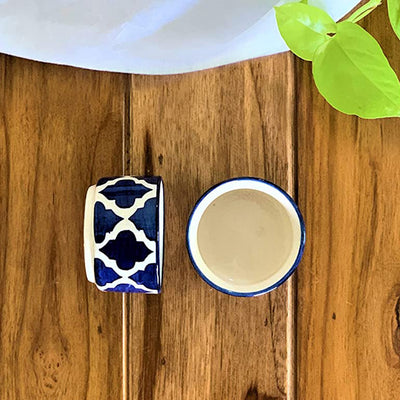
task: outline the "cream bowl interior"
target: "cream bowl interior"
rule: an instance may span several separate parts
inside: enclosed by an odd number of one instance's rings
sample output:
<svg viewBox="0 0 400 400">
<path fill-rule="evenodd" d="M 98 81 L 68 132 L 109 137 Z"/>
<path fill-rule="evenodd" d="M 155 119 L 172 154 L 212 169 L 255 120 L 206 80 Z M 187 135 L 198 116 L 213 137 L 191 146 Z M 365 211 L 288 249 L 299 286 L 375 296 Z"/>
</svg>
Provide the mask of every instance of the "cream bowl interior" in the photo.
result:
<svg viewBox="0 0 400 400">
<path fill-rule="evenodd" d="M 199 201 L 193 211 L 188 224 L 187 237 L 188 250 L 193 264 L 204 280 L 217 289 L 230 294 L 238 295 L 251 296 L 264 293 L 276 287 L 292 273 L 300 259 L 303 250 L 305 238 L 304 224 L 300 213 L 293 201 L 286 193 L 274 185 L 262 180 L 251 178 L 240 178 L 224 182 L 207 192 Z M 265 194 L 265 207 L 271 207 L 271 211 L 268 216 L 268 226 L 262 226 L 271 241 L 251 243 L 248 251 L 266 250 L 262 253 L 266 257 L 259 260 L 260 264 L 256 271 L 246 267 L 246 271 L 235 270 L 229 271 L 231 264 L 225 264 L 224 255 L 217 257 L 212 257 L 204 253 L 200 227 L 212 207 L 218 205 L 218 199 L 222 199 L 228 193 L 239 193 L 244 190 L 258 191 Z M 235 230 L 243 239 L 247 233 L 241 230 L 246 229 L 246 220 L 250 214 L 241 216 L 239 211 L 230 216 L 223 215 L 223 210 L 217 208 L 217 212 L 213 215 L 217 223 L 210 242 L 224 243 L 226 249 L 234 250 L 241 245 L 240 239 L 235 242 L 236 237 L 227 237 L 226 244 L 222 236 L 225 228 L 228 230 L 230 225 L 238 224 Z M 227 250 L 226 259 L 230 260 L 231 254 Z M 253 246 L 264 246 L 266 249 L 261 249 Z"/>
</svg>

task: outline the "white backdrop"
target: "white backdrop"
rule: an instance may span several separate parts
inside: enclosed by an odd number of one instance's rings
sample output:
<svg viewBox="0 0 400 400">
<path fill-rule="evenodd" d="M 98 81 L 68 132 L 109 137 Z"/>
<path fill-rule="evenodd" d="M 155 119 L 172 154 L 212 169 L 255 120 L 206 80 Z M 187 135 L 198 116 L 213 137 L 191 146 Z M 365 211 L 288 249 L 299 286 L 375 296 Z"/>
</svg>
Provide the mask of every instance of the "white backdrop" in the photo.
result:
<svg viewBox="0 0 400 400">
<path fill-rule="evenodd" d="M 37 60 L 101 70 L 151 74 L 167 74 L 192 71 L 275 53 L 287 50 L 276 26 L 273 8 L 278 0 L 176 0 L 172 1 L 152 0 L 0 0 L 0 52 Z M 314 0 L 309 3 L 321 5 L 337 20 L 355 6 L 359 0 Z"/>
</svg>

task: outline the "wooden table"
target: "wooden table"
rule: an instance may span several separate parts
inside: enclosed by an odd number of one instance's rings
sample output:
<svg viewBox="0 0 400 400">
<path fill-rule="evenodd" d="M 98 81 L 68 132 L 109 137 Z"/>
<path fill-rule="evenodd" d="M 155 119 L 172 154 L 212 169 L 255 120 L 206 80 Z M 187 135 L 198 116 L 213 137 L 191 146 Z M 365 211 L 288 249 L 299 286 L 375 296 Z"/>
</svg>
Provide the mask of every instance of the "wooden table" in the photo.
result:
<svg viewBox="0 0 400 400">
<path fill-rule="evenodd" d="M 365 121 L 340 114 L 329 107 L 317 92 L 311 80 L 310 66 L 287 53 L 188 75 L 157 77 L 104 73 L 38 63 L 4 55 L 0 56 L 0 372 L 0 400 L 51 399 L 217 400 L 327 399 L 392 400 L 400 397 L 400 122 L 396 120 Z M 297 199 L 306 221 L 308 239 L 304 258 L 295 277 L 271 294 L 252 299 L 235 298 L 215 292 L 199 278 L 189 263 L 184 240 L 186 220 L 195 201 L 209 185 L 240 174 L 264 177 L 284 187 Z M 100 177 L 124 174 L 162 174 L 166 185 L 167 228 L 164 289 L 162 296 L 103 294 L 86 281 L 83 264 L 82 225 L 85 190 Z M 396 70 L 400 74 L 400 44 L 390 30 L 383 6 L 365 21 L 366 27 L 378 37 Z"/>
</svg>

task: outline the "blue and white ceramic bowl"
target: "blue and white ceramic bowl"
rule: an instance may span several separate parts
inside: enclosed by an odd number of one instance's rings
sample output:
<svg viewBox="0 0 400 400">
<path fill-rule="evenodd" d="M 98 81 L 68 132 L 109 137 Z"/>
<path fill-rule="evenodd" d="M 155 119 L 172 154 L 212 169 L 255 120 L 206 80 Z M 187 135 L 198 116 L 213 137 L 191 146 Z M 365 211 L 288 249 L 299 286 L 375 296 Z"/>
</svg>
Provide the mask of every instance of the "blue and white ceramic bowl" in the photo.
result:
<svg viewBox="0 0 400 400">
<path fill-rule="evenodd" d="M 122 176 L 124 177 L 103 178 L 99 180 L 97 184 L 88 189 L 85 208 L 84 231 L 84 243 L 86 272 L 88 280 L 96 285 L 100 290 L 105 291 L 150 293 L 160 293 L 162 282 L 164 219 L 164 206 L 163 185 L 161 177 L 142 177 Z"/>
<path fill-rule="evenodd" d="M 244 177 L 225 181 L 211 188 L 199 199 L 190 216 L 187 229 L 187 247 L 192 264 L 203 279 L 214 288 L 229 295 L 251 297 L 266 293 L 276 288 L 286 281 L 295 270 L 301 259 L 305 243 L 305 227 L 301 213 L 292 198 L 283 190 L 270 182 L 258 178 Z"/>
</svg>

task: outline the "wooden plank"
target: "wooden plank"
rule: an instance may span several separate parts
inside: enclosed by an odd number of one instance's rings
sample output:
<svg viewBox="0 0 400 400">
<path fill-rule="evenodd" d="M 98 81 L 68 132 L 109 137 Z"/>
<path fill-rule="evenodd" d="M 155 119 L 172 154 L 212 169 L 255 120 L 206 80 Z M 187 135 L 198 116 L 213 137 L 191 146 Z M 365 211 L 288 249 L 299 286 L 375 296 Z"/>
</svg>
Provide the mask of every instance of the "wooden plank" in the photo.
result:
<svg viewBox="0 0 400 400">
<path fill-rule="evenodd" d="M 122 141 L 125 77 L 33 62 L 6 56 L 0 56 L 0 218 L 0 305 L 1 309 L 0 344 L 0 398 L 9 400 L 18 399 L 80 399 L 121 398 L 121 299 L 119 294 L 103 294 L 86 281 L 83 262 L 82 231 L 84 198 L 87 187 L 102 176 L 120 174 L 122 166 Z"/>
<path fill-rule="evenodd" d="M 299 61 L 298 66 L 299 94 L 298 124 L 299 142 L 299 202 L 304 211 L 308 234 L 304 263 L 298 274 L 298 399 L 358 399 L 369 400 L 398 398 L 400 383 L 400 247 L 400 211 L 399 207 L 400 189 L 400 124 L 399 119 L 368 121 L 342 115 L 330 108 L 318 94 L 312 82 L 310 66 Z M 391 31 L 385 9 L 381 7 L 367 18 L 366 27 L 383 46 L 397 72 L 400 73 L 400 44 Z"/>
<path fill-rule="evenodd" d="M 129 346 L 129 398 L 144 400 L 158 399 L 169 400 L 274 399 L 293 398 L 292 375 L 292 333 L 291 282 L 271 294 L 252 299 L 230 297 L 212 289 L 196 274 L 189 261 L 185 246 L 185 233 L 188 216 L 196 200 L 210 186 L 227 178 L 246 175 L 265 177 L 292 191 L 293 185 L 293 68 L 291 55 L 285 54 L 197 73 L 165 77 L 132 76 L 131 115 L 131 146 L 132 174 L 158 174 L 164 177 L 166 189 L 166 238 L 164 288 L 161 296 L 132 296 L 130 305 Z"/>
</svg>

